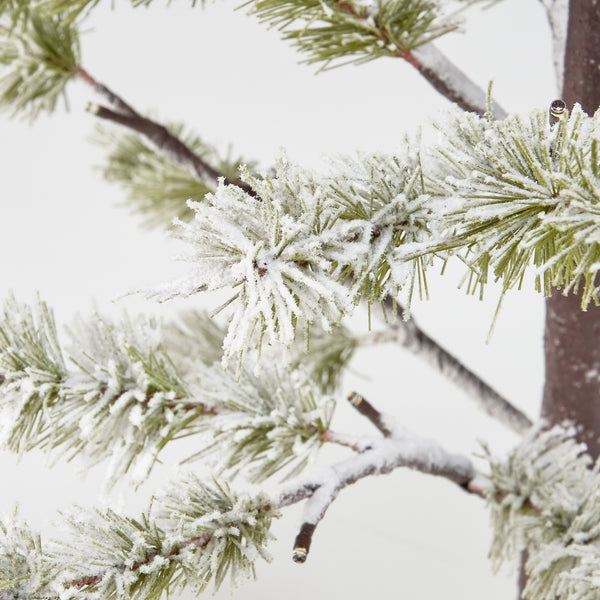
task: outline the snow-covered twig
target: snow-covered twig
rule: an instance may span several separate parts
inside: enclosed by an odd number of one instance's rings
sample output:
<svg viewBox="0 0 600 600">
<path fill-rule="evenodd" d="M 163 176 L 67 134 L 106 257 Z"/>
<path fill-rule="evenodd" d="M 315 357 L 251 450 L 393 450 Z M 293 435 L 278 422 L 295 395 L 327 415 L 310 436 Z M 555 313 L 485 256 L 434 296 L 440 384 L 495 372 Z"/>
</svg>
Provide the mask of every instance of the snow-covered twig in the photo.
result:
<svg viewBox="0 0 600 600">
<path fill-rule="evenodd" d="M 402 55 L 405 60 L 415 67 L 420 73 L 438 92 L 463 109 L 470 112 L 475 112 L 483 116 L 487 111 L 486 93 L 431 43 L 429 43 Z M 492 108 L 494 119 L 503 120 L 507 115 L 506 111 L 497 103 L 493 100 Z"/>
<path fill-rule="evenodd" d="M 525 414 L 497 392 L 453 355 L 423 331 L 412 318 L 407 321 L 400 320 L 390 325 L 388 330 L 365 335 L 358 339 L 358 345 L 364 345 L 388 342 L 396 342 L 424 360 L 446 378 L 469 395 L 484 412 L 519 434 L 523 434 L 530 429 L 533 423 Z M 386 308 L 388 302 L 392 306 L 389 297 L 386 301 Z"/>
<path fill-rule="evenodd" d="M 300 532 L 295 540 L 293 558 L 294 562 L 305 562 L 314 530 L 330 506 L 342 489 L 367 476 L 388 473 L 399 467 L 407 467 L 424 473 L 443 477 L 457 484 L 467 492 L 482 495 L 481 479 L 469 458 L 462 455 L 449 453 L 435 441 L 417 436 L 404 431 L 395 431 L 393 436 L 385 438 L 374 438 L 367 449 L 362 452 L 328 467 L 310 469 L 306 474 L 284 485 L 279 492 L 278 507 L 282 508 L 307 499 Z M 472 481 L 477 481 L 477 486 L 470 485 Z"/>
</svg>

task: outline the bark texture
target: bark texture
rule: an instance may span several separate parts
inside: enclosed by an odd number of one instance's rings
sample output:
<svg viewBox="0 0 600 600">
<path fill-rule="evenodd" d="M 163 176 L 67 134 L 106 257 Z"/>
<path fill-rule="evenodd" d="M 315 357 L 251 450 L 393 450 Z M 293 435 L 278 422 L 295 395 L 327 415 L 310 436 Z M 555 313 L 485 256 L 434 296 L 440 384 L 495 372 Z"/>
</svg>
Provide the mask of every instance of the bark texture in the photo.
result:
<svg viewBox="0 0 600 600">
<path fill-rule="evenodd" d="M 580 426 L 580 439 L 587 444 L 591 454 L 597 458 L 600 454 L 600 308 L 592 306 L 584 313 L 580 307 L 580 298 L 574 295 L 564 296 L 558 291 L 546 300 L 545 350 L 546 368 L 542 408 L 542 417 L 551 423 L 560 423 L 566 419 L 572 420 Z M 563 97 L 569 109 L 578 102 L 589 115 L 594 114 L 600 105 L 600 0 L 570 0 L 563 87 Z"/>
</svg>

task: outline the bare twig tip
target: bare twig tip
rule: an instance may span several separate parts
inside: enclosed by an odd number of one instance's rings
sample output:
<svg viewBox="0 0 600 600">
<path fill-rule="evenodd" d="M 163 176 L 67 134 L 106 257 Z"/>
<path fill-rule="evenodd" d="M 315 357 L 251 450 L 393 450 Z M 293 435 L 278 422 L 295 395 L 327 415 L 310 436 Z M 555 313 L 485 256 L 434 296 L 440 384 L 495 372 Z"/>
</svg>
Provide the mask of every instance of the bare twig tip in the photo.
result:
<svg viewBox="0 0 600 600">
<path fill-rule="evenodd" d="M 357 406 L 363 401 L 363 397 L 356 393 L 356 392 L 352 392 L 348 394 L 347 398 L 350 403 L 354 406 L 356 407 Z"/>
<path fill-rule="evenodd" d="M 554 125 L 563 118 L 569 114 L 566 108 L 566 103 L 561 99 L 556 99 L 550 104 L 549 113 L 549 118 L 550 126 Z"/>
<path fill-rule="evenodd" d="M 307 549 L 305 548 L 298 547 L 294 549 L 292 557 L 293 561 L 297 563 L 303 563 L 306 561 L 307 555 Z"/>
</svg>

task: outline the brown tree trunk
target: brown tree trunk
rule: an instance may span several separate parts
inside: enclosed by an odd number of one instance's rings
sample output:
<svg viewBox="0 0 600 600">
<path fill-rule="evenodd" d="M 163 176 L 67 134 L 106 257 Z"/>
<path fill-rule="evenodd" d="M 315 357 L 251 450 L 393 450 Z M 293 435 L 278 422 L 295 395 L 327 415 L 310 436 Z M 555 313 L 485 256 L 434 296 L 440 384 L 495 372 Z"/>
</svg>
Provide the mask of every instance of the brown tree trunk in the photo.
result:
<svg viewBox="0 0 600 600">
<path fill-rule="evenodd" d="M 595 457 L 600 456 L 600 308 L 591 305 L 585 313 L 580 309 L 580 298 L 574 295 L 564 296 L 558 291 L 546 300 L 545 351 L 545 383 L 542 406 L 542 416 L 550 423 L 560 423 L 567 419 L 573 421 L 581 428 L 580 439 L 586 443 L 591 454 Z M 600 0 L 569 0 L 569 17 L 562 96 L 569 109 L 578 102 L 589 115 L 593 115 L 600 105 Z"/>
<path fill-rule="evenodd" d="M 581 310 L 579 297 L 574 295 L 564 296 L 557 290 L 546 302 L 546 315 L 544 341 L 545 351 L 545 383 L 543 393 L 541 416 L 552 425 L 568 420 L 576 423 L 579 429 L 579 439 L 587 444 L 589 451 L 594 458 L 600 457 L 600 308 L 592 305 L 585 312 Z M 600 106 L 600 0 L 570 0 L 568 29 L 562 87 L 562 97 L 569 109 L 577 102 L 589 115 L 593 115 Z M 519 586 L 521 598 L 527 579 L 523 567 L 526 560 L 526 553 L 523 553 Z"/>
</svg>

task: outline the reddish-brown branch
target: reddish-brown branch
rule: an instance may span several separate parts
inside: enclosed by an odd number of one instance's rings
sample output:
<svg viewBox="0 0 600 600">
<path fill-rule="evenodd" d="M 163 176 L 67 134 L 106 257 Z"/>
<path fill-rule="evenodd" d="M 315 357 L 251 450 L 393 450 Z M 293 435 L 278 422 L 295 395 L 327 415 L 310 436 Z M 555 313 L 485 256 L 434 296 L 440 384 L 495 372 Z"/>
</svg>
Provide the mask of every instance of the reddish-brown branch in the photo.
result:
<svg viewBox="0 0 600 600">
<path fill-rule="evenodd" d="M 351 449 L 356 452 L 360 452 L 365 449 L 362 445 L 355 440 L 343 435 L 330 430 L 327 430 L 321 434 L 320 439 L 325 442 L 332 443 L 346 447 Z"/>
</svg>

